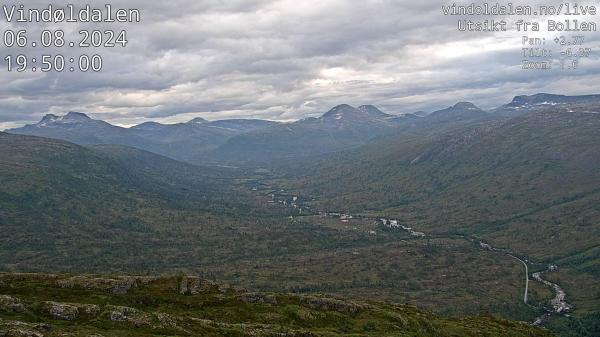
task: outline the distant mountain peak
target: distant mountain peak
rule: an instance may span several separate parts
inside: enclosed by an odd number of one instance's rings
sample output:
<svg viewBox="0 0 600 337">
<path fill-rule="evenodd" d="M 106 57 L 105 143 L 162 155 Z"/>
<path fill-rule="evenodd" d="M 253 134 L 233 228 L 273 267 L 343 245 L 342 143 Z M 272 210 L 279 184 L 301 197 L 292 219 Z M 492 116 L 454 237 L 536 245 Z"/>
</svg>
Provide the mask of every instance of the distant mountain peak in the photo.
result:
<svg viewBox="0 0 600 337">
<path fill-rule="evenodd" d="M 335 120 L 342 121 L 340 120 L 350 119 L 355 121 L 364 120 L 377 120 L 386 119 L 394 116 L 385 113 L 373 105 L 363 105 L 357 108 L 347 104 L 342 104 L 337 106 L 336 106 L 322 116 L 321 119 L 328 120 Z"/>
<path fill-rule="evenodd" d="M 357 108 L 362 111 L 379 111 L 381 112 L 376 106 L 372 105 L 361 105 L 361 106 Z"/>
<path fill-rule="evenodd" d="M 45 122 L 49 122 L 54 121 L 59 118 L 57 115 L 51 114 L 47 114 L 42 118 L 41 123 Z"/>
<path fill-rule="evenodd" d="M 138 130 L 150 131 L 159 130 L 165 127 L 166 127 L 166 125 L 156 122 L 151 121 L 149 122 L 142 123 L 140 124 L 132 127 L 131 129 Z"/>
<path fill-rule="evenodd" d="M 69 112 L 63 117 L 67 119 L 72 119 L 87 120 L 92 119 L 84 113 L 71 111 L 72 112 Z"/>
<path fill-rule="evenodd" d="M 186 123 L 189 124 L 204 124 L 209 122 L 206 119 L 199 117 L 193 119 Z"/>
<path fill-rule="evenodd" d="M 538 93 L 530 96 L 524 95 L 514 97 L 513 101 L 508 105 L 513 106 L 540 105 L 565 104 L 570 103 L 596 102 L 600 101 L 600 95 L 585 95 L 571 96 L 554 94 L 542 93 Z"/>
<path fill-rule="evenodd" d="M 562 107 L 570 105 L 581 106 L 587 106 L 586 109 L 592 109 L 597 110 L 597 106 L 600 105 L 600 95 L 596 94 L 584 95 L 577 95 L 573 96 L 547 93 L 539 93 L 531 95 L 523 95 L 515 96 L 512 101 L 493 110 L 495 114 L 510 116 L 527 113 L 541 109 L 545 109 L 555 107 Z"/>
<path fill-rule="evenodd" d="M 357 109 L 371 116 L 376 117 L 384 118 L 391 117 L 391 115 L 385 113 L 375 106 L 373 105 L 362 105 Z"/>
<path fill-rule="evenodd" d="M 470 102 L 459 102 L 452 106 L 445 109 L 433 112 L 427 116 L 436 120 L 439 122 L 440 121 L 450 122 L 468 120 L 474 118 L 479 118 L 485 116 L 486 112 L 478 107 L 474 104 Z"/>
<path fill-rule="evenodd" d="M 470 102 L 458 102 L 460 103 L 456 103 L 453 107 L 454 109 L 471 110 L 482 110 L 474 104 Z"/>
<path fill-rule="evenodd" d="M 361 113 L 361 111 L 347 104 L 342 104 L 336 106 L 323 115 L 322 118 L 327 119 L 331 119 L 333 118 L 337 120 L 343 119 L 345 116 L 362 114 Z"/>
<path fill-rule="evenodd" d="M 542 104 L 556 104 L 564 102 L 568 96 L 562 95 L 551 94 L 543 93 L 539 93 L 531 96 L 525 95 L 515 96 L 512 101 L 509 105 L 514 106 L 524 106 Z"/>
<path fill-rule="evenodd" d="M 42 120 L 33 126 L 39 127 L 45 127 L 50 125 L 69 124 L 79 123 L 83 122 L 92 121 L 90 117 L 83 113 L 77 112 L 68 112 L 67 114 L 62 116 L 58 116 L 53 114 L 47 114 L 41 119 Z"/>
</svg>

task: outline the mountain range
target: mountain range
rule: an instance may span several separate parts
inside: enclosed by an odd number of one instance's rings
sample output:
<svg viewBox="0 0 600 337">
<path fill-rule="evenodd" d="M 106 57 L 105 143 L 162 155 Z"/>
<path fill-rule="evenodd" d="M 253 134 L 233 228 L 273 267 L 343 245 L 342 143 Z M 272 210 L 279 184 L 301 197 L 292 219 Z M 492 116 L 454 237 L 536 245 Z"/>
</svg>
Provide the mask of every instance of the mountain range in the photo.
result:
<svg viewBox="0 0 600 337">
<path fill-rule="evenodd" d="M 167 125 L 154 122 L 148 122 L 129 128 L 119 127 L 100 120 L 93 119 L 85 114 L 77 112 L 70 112 L 63 116 L 45 115 L 39 123 L 8 131 L 9 133 L 29 135 L 65 140 L 82 145 L 89 145 L 108 144 L 129 146 L 167 156 L 177 160 L 194 163 L 202 163 L 203 155 L 217 148 L 230 138 L 247 132 L 277 124 L 273 122 L 260 120 L 247 120 L 241 119 L 210 122 L 198 117 L 186 123 L 172 124 Z"/>
<path fill-rule="evenodd" d="M 398 115 L 386 114 L 373 105 L 365 105 L 357 108 L 344 104 L 335 107 L 318 118 L 309 118 L 290 123 L 281 123 L 263 120 L 242 119 L 209 121 L 198 117 L 186 123 L 170 124 L 148 122 L 128 128 L 119 127 L 100 120 L 93 119 L 82 113 L 71 112 L 63 116 L 47 115 L 38 123 L 6 131 L 15 134 L 31 135 L 66 140 L 80 145 L 103 144 L 124 145 L 156 153 L 170 158 L 195 164 L 226 164 L 230 165 L 271 163 L 276 161 L 302 158 L 341 151 L 361 146 L 377 138 L 397 135 L 408 130 L 447 127 L 506 117 L 516 116 L 550 106 L 555 107 L 568 106 L 580 109 L 597 107 L 600 103 L 600 95 L 572 96 L 545 94 L 538 94 L 531 96 L 516 96 L 512 102 L 492 110 L 486 111 L 469 102 L 460 102 L 453 106 L 435 112 Z"/>
<path fill-rule="evenodd" d="M 129 146 L 163 155 L 178 160 L 196 164 L 217 163 L 239 164 L 244 163 L 263 163 L 277 160 L 299 158 L 349 149 L 363 145 L 373 139 L 397 133 L 403 129 L 445 123 L 465 122 L 487 117 L 487 113 L 470 103 L 460 103 L 454 106 L 423 116 L 413 114 L 398 116 L 387 114 L 372 105 L 367 105 L 356 108 L 343 104 L 335 107 L 318 118 L 308 118 L 292 123 L 279 123 L 270 121 L 241 119 L 231 120 L 207 121 L 201 118 L 194 119 L 186 123 L 170 124 L 162 124 L 155 122 L 148 122 L 129 128 L 119 127 L 100 120 L 95 120 L 82 113 L 70 112 L 63 116 L 47 115 L 38 123 L 6 131 L 14 134 L 31 135 L 66 140 L 81 145 L 108 144 Z"/>
</svg>

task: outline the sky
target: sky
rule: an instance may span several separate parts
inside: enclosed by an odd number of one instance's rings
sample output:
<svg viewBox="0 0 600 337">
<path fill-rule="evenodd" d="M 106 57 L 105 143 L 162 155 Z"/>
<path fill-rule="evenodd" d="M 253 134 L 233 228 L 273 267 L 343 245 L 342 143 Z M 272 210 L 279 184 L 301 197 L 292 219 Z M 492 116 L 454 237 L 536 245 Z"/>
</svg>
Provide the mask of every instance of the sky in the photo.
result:
<svg viewBox="0 0 600 337">
<path fill-rule="evenodd" d="M 168 1 L 116 0 L 94 1 L 85 2 L 96 8 L 110 2 L 113 7 L 140 9 L 141 23 L 65 23 L 59 24 L 9 23 L 0 15 L 0 31 L 24 29 L 32 36 L 39 36 L 43 29 L 63 29 L 69 40 L 77 41 L 81 29 L 101 29 L 126 30 L 129 43 L 126 48 L 2 48 L 1 56 L 23 54 L 33 57 L 45 54 L 64 54 L 67 58 L 84 54 L 100 54 L 103 58 L 103 70 L 98 73 L 72 73 L 8 72 L 4 60 L 0 65 L 0 130 L 35 122 L 48 113 L 60 115 L 70 111 L 79 111 L 118 125 L 129 126 L 151 120 L 167 123 L 183 122 L 199 116 L 207 119 L 254 118 L 289 121 L 320 115 L 338 104 L 374 104 L 387 113 L 398 114 L 441 109 L 460 101 L 470 101 L 484 108 L 490 108 L 509 102 L 513 96 L 541 92 L 564 94 L 585 94 L 600 93 L 600 51 L 595 52 L 574 71 L 525 71 L 520 69 L 523 32 L 458 32 L 457 17 L 443 16 L 441 8 L 452 1 L 352 0 L 175 0 Z M 50 3 L 63 7 L 67 2 L 28 0 L 25 8 L 45 8 Z M 600 37 L 598 32 L 586 34 L 586 46 L 598 50 Z M 558 34 L 543 32 L 529 34 L 550 39 Z M 534 1 L 511 1 L 517 4 L 534 4 Z M 587 21 L 600 22 L 597 17 L 586 17 Z M 9 5 L 22 3 L 17 1 L 3 1 Z M 594 2 L 578 1 L 580 5 Z"/>
</svg>

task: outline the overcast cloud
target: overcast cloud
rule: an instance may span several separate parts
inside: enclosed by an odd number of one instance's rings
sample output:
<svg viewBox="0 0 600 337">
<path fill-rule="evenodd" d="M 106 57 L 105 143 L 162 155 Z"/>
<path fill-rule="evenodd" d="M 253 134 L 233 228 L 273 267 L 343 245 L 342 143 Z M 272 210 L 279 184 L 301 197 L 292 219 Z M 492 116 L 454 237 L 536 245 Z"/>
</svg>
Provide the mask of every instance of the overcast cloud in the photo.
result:
<svg viewBox="0 0 600 337">
<path fill-rule="evenodd" d="M 70 57 L 83 53 L 104 55 L 104 70 L 100 73 L 8 73 L 3 61 L 0 73 L 0 130 L 36 121 L 47 113 L 62 114 L 69 111 L 81 111 L 116 124 L 128 126 L 150 120 L 178 122 L 201 116 L 208 119 L 241 118 L 259 118 L 288 121 L 317 115 L 338 104 L 375 104 L 386 112 L 397 114 L 442 108 L 461 100 L 469 100 L 487 109 L 509 101 L 515 95 L 548 92 L 570 94 L 600 93 L 600 62 L 597 51 L 575 71 L 563 72 L 558 70 L 528 72 L 520 69 L 521 32 L 479 33 L 457 32 L 456 17 L 444 17 L 441 12 L 443 2 L 431 0 L 411 1 L 385 0 L 239 0 L 113 1 L 88 1 L 91 6 L 100 7 L 109 2 L 115 7 L 136 8 L 142 10 L 142 22 L 129 24 L 65 24 L 43 26 L 38 24 L 12 25 L 0 20 L 0 29 L 26 29 L 34 36 L 43 28 L 64 29 L 74 41 L 79 29 L 127 29 L 129 44 L 126 48 L 91 50 L 68 49 L 4 50 L 2 55 L 23 53 L 33 56 L 60 53 Z M 599 48 L 598 33 L 590 33 L 585 47 Z M 23 1 L 27 6 L 43 8 L 49 1 Z M 542 32 L 530 35 L 549 37 L 554 36 Z M 588 21 L 599 22 L 598 18 L 587 17 Z M 21 4 L 15 1 L 4 1 L 8 4 Z"/>
</svg>

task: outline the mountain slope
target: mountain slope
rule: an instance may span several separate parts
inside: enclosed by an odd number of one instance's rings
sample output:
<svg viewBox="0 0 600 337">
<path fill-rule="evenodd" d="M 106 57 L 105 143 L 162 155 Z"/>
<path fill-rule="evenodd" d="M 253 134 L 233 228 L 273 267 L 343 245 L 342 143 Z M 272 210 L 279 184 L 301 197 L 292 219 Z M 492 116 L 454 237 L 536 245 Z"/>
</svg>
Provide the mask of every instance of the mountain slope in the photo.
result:
<svg viewBox="0 0 600 337">
<path fill-rule="evenodd" d="M 562 271 L 555 276 L 575 304 L 577 314 L 598 317 L 600 302 L 595 296 L 600 290 L 598 283 L 591 281 L 600 277 L 600 225 L 597 220 L 600 216 L 600 146 L 600 110 L 586 104 L 543 105 L 522 116 L 482 122 L 476 125 L 431 130 L 421 129 L 369 144 L 357 150 L 284 169 L 278 183 L 290 193 L 296 193 L 306 200 L 317 199 L 311 204 L 321 210 L 369 214 L 396 218 L 409 227 L 435 237 L 462 236 L 475 237 L 511 251 L 517 252 L 542 269 L 549 264 L 558 264 Z M 589 329 L 598 323 L 586 318 Z"/>
<path fill-rule="evenodd" d="M 554 254 L 558 244 L 564 253 L 576 239 L 581 250 L 599 243 L 594 238 L 599 229 L 587 216 L 576 223 L 566 210 L 572 207 L 589 209 L 592 202 L 600 196 L 600 172 L 596 169 L 600 158 L 600 135 L 597 131 L 600 126 L 600 115 L 582 112 L 570 112 L 572 108 L 563 109 L 551 108 L 518 118 L 492 121 L 475 126 L 432 131 L 417 131 L 371 144 L 359 150 L 303 166 L 294 172 L 305 177 L 298 182 L 298 186 L 306 184 L 305 193 L 313 197 L 319 197 L 327 207 L 344 211 L 387 210 L 429 230 L 444 231 L 471 229 L 483 233 L 501 230 L 518 231 L 512 224 L 527 218 L 527 214 L 547 215 L 554 222 L 562 220 L 562 225 L 550 223 L 541 241 L 540 233 L 535 233 L 535 227 L 530 227 L 530 235 L 520 235 L 517 242 L 526 243 L 530 252 L 546 252 L 542 255 Z M 548 248 L 549 240 L 559 232 L 570 238 Z M 577 223 L 578 232 L 566 231 L 568 227 Z"/>
<path fill-rule="evenodd" d="M 419 129 L 440 129 L 449 128 L 455 126 L 461 126 L 465 124 L 476 123 L 497 118 L 498 117 L 481 109 L 472 103 L 468 102 L 459 102 L 453 106 L 430 113 L 422 113 L 408 114 L 396 117 L 391 120 L 397 125 L 399 130 L 403 132 Z"/>
<path fill-rule="evenodd" d="M 237 135 L 268 127 L 277 124 L 273 122 L 258 120 L 226 120 L 209 122 L 201 118 L 196 118 L 186 123 L 172 124 L 168 125 L 155 123 L 147 123 L 132 127 L 131 132 L 134 136 L 142 138 L 147 143 L 148 150 L 181 160 L 197 163 L 203 162 L 206 154 L 220 145 L 230 138 Z"/>
<path fill-rule="evenodd" d="M 309 118 L 294 123 L 279 125 L 234 137 L 214 151 L 213 155 L 220 160 L 245 161 L 263 163 L 272 161 L 303 157 L 333 152 L 359 146 L 364 144 L 373 139 L 393 132 L 395 128 L 394 123 L 390 121 L 391 116 L 386 114 L 371 106 L 364 106 L 357 109 L 348 105 L 339 105 L 318 118 Z"/>
<path fill-rule="evenodd" d="M 193 223 L 197 229 L 217 221 L 215 214 L 224 217 L 230 212 L 242 216 L 248 209 L 242 193 L 232 186 L 233 172 L 199 168 L 135 149 L 124 149 L 116 146 L 91 149 L 58 140 L 0 133 L 0 228 L 3 234 L 0 240 L 0 267 L 16 266 L 30 270 L 40 267 L 46 271 L 49 265 L 57 269 L 89 268 L 90 256 L 98 256 L 97 265 L 108 265 L 140 263 L 129 260 L 140 253 L 150 255 L 162 245 L 148 246 L 148 242 L 170 237 L 172 241 L 163 243 L 169 245 L 177 240 L 176 232 Z M 169 223 L 180 227 L 168 228 Z M 128 256 L 136 250 L 135 255 Z"/>
<path fill-rule="evenodd" d="M 123 276 L 110 278 L 87 275 L 74 276 L 33 274 L 0 274 L 0 324 L 0 334 L 8 336 L 64 336 L 64 332 L 71 336 L 109 335 L 114 336 L 277 336 L 426 336 L 430 337 L 455 336 L 482 336 L 482 331 L 488 336 L 524 337 L 551 336 L 548 332 L 525 324 L 488 317 L 446 318 L 438 317 L 411 307 L 378 302 L 353 301 L 323 296 L 303 296 L 287 294 L 253 293 L 222 285 L 196 277 L 185 276 L 168 278 Z"/>
<path fill-rule="evenodd" d="M 462 102 L 446 109 L 440 110 L 424 116 L 412 114 L 399 116 L 389 115 L 371 105 L 365 105 L 358 108 L 343 104 L 335 107 L 318 118 L 310 118 L 289 124 L 279 125 L 234 137 L 214 151 L 213 155 L 221 161 L 239 162 L 245 160 L 252 163 L 270 163 L 288 159 L 296 159 L 327 154 L 359 147 L 375 139 L 395 135 L 417 129 L 424 129 L 447 128 L 452 126 L 478 122 L 496 118 L 469 102 Z"/>
<path fill-rule="evenodd" d="M 316 164 L 301 165 L 290 175 L 302 175 L 296 186 L 308 197 L 318 198 L 322 207 L 335 210 L 359 212 L 374 211 L 400 217 L 406 222 L 422 230 L 443 233 L 457 232 L 474 233 L 497 243 L 537 257 L 550 260 L 559 259 L 574 254 L 581 254 L 580 264 L 587 260 L 589 272 L 598 267 L 598 260 L 585 252 L 599 244 L 600 227 L 594 219 L 600 216 L 600 210 L 595 206 L 600 200 L 600 149 L 597 145 L 600 141 L 600 114 L 572 111 L 577 107 L 569 106 L 561 108 L 552 107 L 520 117 L 496 121 L 460 129 L 414 132 L 368 145 L 358 151 L 322 160 Z"/>
</svg>

